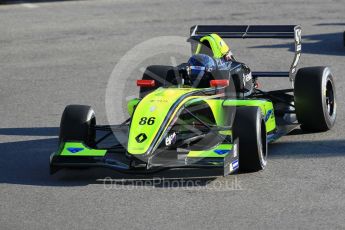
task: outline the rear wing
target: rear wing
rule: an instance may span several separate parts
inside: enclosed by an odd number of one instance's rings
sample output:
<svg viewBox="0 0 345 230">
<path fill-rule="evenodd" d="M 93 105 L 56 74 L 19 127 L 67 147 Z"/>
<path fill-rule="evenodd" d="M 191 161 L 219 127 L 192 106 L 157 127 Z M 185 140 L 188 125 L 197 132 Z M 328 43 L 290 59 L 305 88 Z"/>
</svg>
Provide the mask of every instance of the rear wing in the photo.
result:
<svg viewBox="0 0 345 230">
<path fill-rule="evenodd" d="M 290 67 L 289 72 L 253 72 L 253 77 L 289 77 L 293 83 L 294 79 L 301 53 L 301 26 L 297 25 L 196 25 L 190 28 L 190 40 L 199 40 L 201 37 L 211 33 L 215 33 L 224 38 L 240 38 L 244 39 L 265 38 L 269 39 L 273 38 L 277 38 L 282 39 L 289 38 L 294 39 L 295 47 L 295 53 L 293 61 Z"/>
</svg>

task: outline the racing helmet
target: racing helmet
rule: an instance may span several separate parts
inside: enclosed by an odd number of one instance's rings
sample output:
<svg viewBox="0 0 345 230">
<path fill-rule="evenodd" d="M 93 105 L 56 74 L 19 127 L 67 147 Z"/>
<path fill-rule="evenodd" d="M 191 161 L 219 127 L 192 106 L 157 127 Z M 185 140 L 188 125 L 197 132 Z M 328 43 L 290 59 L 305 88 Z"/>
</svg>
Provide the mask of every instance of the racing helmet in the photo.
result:
<svg viewBox="0 0 345 230">
<path fill-rule="evenodd" d="M 209 87 L 209 82 L 213 77 L 212 75 L 217 68 L 216 61 L 211 57 L 207 55 L 203 54 L 195 54 L 190 57 L 187 63 L 187 71 L 190 79 L 192 83 L 196 83 L 198 87 Z"/>
</svg>

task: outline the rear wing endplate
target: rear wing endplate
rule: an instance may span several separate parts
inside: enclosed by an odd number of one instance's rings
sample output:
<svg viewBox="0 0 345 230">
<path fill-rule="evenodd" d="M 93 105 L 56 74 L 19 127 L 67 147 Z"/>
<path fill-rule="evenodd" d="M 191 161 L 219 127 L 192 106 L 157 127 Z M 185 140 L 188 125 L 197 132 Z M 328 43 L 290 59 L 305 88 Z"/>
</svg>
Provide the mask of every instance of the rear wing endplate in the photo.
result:
<svg viewBox="0 0 345 230">
<path fill-rule="evenodd" d="M 266 39 L 277 38 L 282 39 L 289 38 L 294 39 L 295 45 L 295 53 L 293 61 L 291 65 L 290 70 L 287 76 L 293 83 L 301 53 L 301 25 L 196 25 L 190 28 L 190 32 L 191 40 L 199 40 L 201 37 L 211 33 L 215 33 L 224 38 L 240 38 L 244 39 L 251 38 L 261 38 Z M 263 72 L 260 74 L 268 77 L 277 75 L 277 72 Z"/>
</svg>

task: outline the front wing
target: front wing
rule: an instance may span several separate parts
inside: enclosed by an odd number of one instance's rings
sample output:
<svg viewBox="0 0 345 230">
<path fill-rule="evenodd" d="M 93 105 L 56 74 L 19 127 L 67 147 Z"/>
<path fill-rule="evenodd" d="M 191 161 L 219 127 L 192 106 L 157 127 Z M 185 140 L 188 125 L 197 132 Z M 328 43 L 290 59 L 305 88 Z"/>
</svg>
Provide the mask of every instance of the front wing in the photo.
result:
<svg viewBox="0 0 345 230">
<path fill-rule="evenodd" d="M 238 172 L 239 164 L 238 139 L 231 144 L 219 144 L 206 150 L 192 151 L 184 149 L 179 149 L 172 151 L 165 152 L 161 154 L 156 154 L 155 156 L 161 155 L 170 156 L 161 158 L 157 157 L 149 158 L 147 162 L 141 161 L 128 154 L 125 148 L 119 146 L 111 149 L 93 149 L 80 142 L 70 142 L 62 143 L 58 151 L 53 153 L 50 158 L 50 173 L 53 174 L 59 170 L 65 168 L 105 167 L 124 173 L 132 173 L 136 174 L 147 173 L 153 173 L 167 169 L 178 168 L 205 168 L 217 170 L 224 176 Z"/>
</svg>

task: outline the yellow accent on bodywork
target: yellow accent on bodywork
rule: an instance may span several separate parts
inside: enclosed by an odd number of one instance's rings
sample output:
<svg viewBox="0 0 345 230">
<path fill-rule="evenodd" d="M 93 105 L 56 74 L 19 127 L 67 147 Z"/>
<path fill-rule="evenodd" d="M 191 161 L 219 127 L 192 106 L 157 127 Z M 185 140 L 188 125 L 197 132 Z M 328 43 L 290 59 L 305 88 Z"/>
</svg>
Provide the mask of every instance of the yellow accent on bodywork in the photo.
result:
<svg viewBox="0 0 345 230">
<path fill-rule="evenodd" d="M 107 151 L 102 149 L 92 149 L 80 142 L 67 142 L 63 144 L 63 146 L 58 153 L 58 155 L 63 156 L 72 156 L 70 157 L 77 156 L 90 156 L 101 157 L 105 156 L 105 155 Z M 74 148 L 82 149 L 77 152 L 74 153 L 68 150 L 70 148 Z"/>
<path fill-rule="evenodd" d="M 266 132 L 268 132 L 272 131 L 276 129 L 276 125 L 274 113 L 273 105 L 271 101 L 263 100 L 248 99 L 246 100 L 232 100 L 228 99 L 223 102 L 223 106 L 256 106 L 260 107 L 264 117 L 271 111 L 271 113 L 267 120 L 265 120 L 266 126 Z"/>
<path fill-rule="evenodd" d="M 275 120 L 273 112 L 273 106 L 270 101 L 262 100 L 234 100 L 210 99 L 210 96 L 188 96 L 181 100 L 180 98 L 186 94 L 201 90 L 202 89 L 184 88 L 159 88 L 146 96 L 138 103 L 133 115 L 130 128 L 128 143 L 128 153 L 135 155 L 147 154 L 149 150 L 154 150 L 162 140 L 166 131 L 171 123 L 177 118 L 176 116 L 182 106 L 187 106 L 200 101 L 204 101 L 209 104 L 218 126 L 224 126 L 225 122 L 228 117 L 224 109 L 224 106 L 259 106 L 265 116 L 269 110 L 272 110 L 271 114 L 272 114 L 266 122 L 266 130 L 269 132 L 275 129 Z M 139 124 L 142 118 L 145 118 L 147 122 L 151 117 L 154 121 L 154 123 L 148 124 Z M 222 134 L 228 135 L 232 132 L 222 131 Z M 162 124 L 167 116 L 169 116 L 166 124 Z M 174 105 L 175 107 L 173 111 L 170 110 Z M 152 146 L 154 140 L 156 140 L 155 145 Z M 145 134 L 145 138 L 141 137 Z M 158 134 L 159 130 L 162 133 Z"/>
<path fill-rule="evenodd" d="M 194 157 L 198 158 L 211 157 L 216 157 L 223 158 L 229 154 L 230 153 L 222 154 L 218 154 L 214 151 L 217 150 L 229 150 L 229 153 L 232 149 L 233 145 L 231 144 L 219 144 L 219 145 L 215 147 L 208 150 L 196 151 L 190 151 L 187 156 L 187 157 L 191 158 Z"/>
<path fill-rule="evenodd" d="M 137 98 L 133 98 L 135 99 L 130 99 L 132 100 L 128 101 L 127 106 L 128 113 L 130 117 L 132 116 L 135 108 L 140 101 L 141 100 Z"/>
<path fill-rule="evenodd" d="M 204 101 L 209 105 L 209 106 L 211 109 L 215 119 L 217 125 L 220 126 L 224 126 L 226 123 L 226 119 L 228 119 L 228 114 L 225 114 L 223 109 L 223 105 L 222 105 L 224 100 L 218 99 L 208 99 Z"/>
<path fill-rule="evenodd" d="M 177 101 L 180 97 L 187 93 L 200 90 L 201 89 L 185 88 L 160 88 L 146 96 L 138 103 L 132 119 L 131 124 L 129 135 L 128 146 L 128 152 L 131 154 L 145 154 L 148 150 L 151 144 L 158 132 L 170 109 Z M 178 110 L 183 104 L 187 100 L 192 99 L 189 97 L 184 99 L 170 116 L 168 124 L 170 124 L 173 118 Z M 139 124 L 140 120 L 144 117 L 148 120 L 150 118 L 154 118 L 154 123 L 150 125 L 146 123 L 142 125 Z M 146 135 L 146 139 L 140 143 L 135 139 L 142 133 Z M 166 127 L 168 126 L 164 127 L 164 131 L 168 128 Z M 158 143 L 161 141 L 159 139 Z"/>
<path fill-rule="evenodd" d="M 226 135 L 231 136 L 232 134 L 232 130 L 224 130 L 217 132 L 222 135 Z"/>
<path fill-rule="evenodd" d="M 200 53 L 202 45 L 203 45 L 202 42 L 206 41 L 209 43 L 214 56 L 212 57 L 217 58 L 221 58 L 228 53 L 230 49 L 223 39 L 218 35 L 216 34 L 210 34 L 201 38 L 200 41 L 201 43 L 198 44 L 197 48 L 195 53 L 198 54 Z"/>
</svg>

